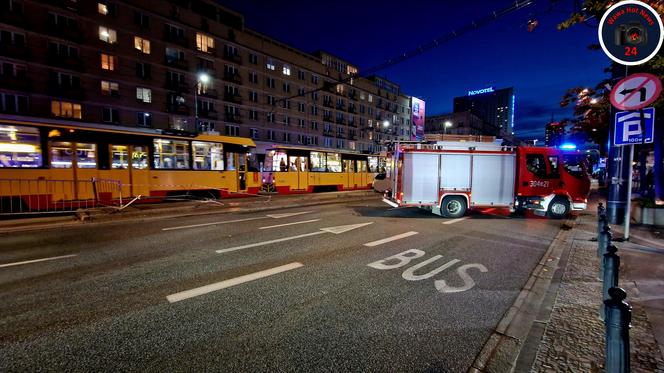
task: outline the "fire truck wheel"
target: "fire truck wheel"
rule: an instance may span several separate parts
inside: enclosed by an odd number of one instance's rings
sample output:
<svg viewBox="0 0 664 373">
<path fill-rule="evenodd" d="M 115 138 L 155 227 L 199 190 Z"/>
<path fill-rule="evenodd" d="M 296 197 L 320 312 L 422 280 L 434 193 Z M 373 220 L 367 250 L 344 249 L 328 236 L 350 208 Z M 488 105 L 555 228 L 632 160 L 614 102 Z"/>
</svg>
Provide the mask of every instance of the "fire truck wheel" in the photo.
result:
<svg viewBox="0 0 664 373">
<path fill-rule="evenodd" d="M 467 208 L 465 199 L 460 196 L 448 196 L 443 199 L 441 206 L 441 213 L 443 217 L 448 218 L 458 218 L 462 217 L 465 213 Z"/>
<path fill-rule="evenodd" d="M 567 216 L 570 210 L 570 203 L 566 198 L 562 197 L 555 197 L 551 202 L 549 206 L 548 213 L 549 217 L 556 219 L 561 219 Z"/>
</svg>

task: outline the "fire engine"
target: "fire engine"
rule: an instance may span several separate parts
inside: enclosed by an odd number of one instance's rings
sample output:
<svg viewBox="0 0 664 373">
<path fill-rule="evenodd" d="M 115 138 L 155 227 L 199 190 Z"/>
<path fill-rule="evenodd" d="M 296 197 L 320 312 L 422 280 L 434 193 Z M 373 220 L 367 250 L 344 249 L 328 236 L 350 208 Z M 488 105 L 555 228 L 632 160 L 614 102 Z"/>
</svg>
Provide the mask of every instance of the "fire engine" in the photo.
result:
<svg viewBox="0 0 664 373">
<path fill-rule="evenodd" d="M 436 141 L 430 142 L 394 144 L 391 169 L 388 176 L 391 180 L 391 189 L 385 192 L 383 201 L 394 207 L 418 207 L 430 209 L 432 213 L 448 218 L 460 218 L 470 208 L 502 207 L 509 208 L 516 214 L 531 210 L 538 215 L 561 219 L 574 210 L 586 209 L 590 182 L 583 156 L 572 153 L 568 153 L 556 148 L 503 146 L 495 142 L 467 141 Z"/>
</svg>

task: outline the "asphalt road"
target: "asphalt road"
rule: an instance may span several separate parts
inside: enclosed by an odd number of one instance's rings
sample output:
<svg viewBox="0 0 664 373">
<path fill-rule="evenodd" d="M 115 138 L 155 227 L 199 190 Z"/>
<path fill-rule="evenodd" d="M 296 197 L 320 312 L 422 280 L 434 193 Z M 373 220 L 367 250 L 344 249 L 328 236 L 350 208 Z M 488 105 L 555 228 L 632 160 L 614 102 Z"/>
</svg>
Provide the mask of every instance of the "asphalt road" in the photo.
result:
<svg viewBox="0 0 664 373">
<path fill-rule="evenodd" d="M 503 210 L 491 210 L 459 220 L 446 220 L 419 209 L 390 209 L 378 201 L 286 209 L 261 213 L 240 213 L 157 220 L 147 223 L 125 222 L 3 235 L 0 243 L 0 371 L 438 371 L 465 372 L 559 230 L 561 222 L 538 218 L 509 218 Z M 50 260 L 20 263 L 38 259 Z"/>
</svg>

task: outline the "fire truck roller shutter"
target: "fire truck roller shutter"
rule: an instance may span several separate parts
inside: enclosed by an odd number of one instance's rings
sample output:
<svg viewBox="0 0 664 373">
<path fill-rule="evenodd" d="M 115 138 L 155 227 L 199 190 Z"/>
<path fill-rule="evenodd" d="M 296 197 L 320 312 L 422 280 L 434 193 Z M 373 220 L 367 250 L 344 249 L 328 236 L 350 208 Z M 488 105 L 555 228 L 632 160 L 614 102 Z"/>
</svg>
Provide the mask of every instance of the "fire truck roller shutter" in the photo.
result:
<svg viewBox="0 0 664 373">
<path fill-rule="evenodd" d="M 452 190 L 469 191 L 471 186 L 471 176 L 470 172 L 471 168 L 471 154 L 444 154 L 441 156 L 440 177 L 440 184 L 442 189 L 447 190 Z"/>
<path fill-rule="evenodd" d="M 472 197 L 471 204 L 474 206 L 509 206 L 513 204 L 514 200 L 516 154 L 511 153 L 503 154 L 474 154 L 472 166 Z"/>
<path fill-rule="evenodd" d="M 403 180 L 403 196 L 402 198 L 403 204 L 415 203 L 416 204 L 437 204 L 438 194 L 438 175 L 436 171 L 439 167 L 440 154 L 434 153 L 404 153 Z"/>
</svg>

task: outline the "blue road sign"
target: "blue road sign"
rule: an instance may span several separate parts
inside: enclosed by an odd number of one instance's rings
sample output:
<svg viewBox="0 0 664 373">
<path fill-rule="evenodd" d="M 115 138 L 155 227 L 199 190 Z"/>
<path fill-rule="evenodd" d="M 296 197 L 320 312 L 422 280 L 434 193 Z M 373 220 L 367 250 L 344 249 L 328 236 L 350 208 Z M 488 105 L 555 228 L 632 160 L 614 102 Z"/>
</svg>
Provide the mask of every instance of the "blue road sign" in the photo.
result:
<svg viewBox="0 0 664 373">
<path fill-rule="evenodd" d="M 653 138 L 655 118 L 655 109 L 652 107 L 642 109 L 642 111 L 624 111 L 616 113 L 615 121 L 614 144 L 618 146 L 634 144 L 649 143 L 653 143 Z"/>
</svg>

